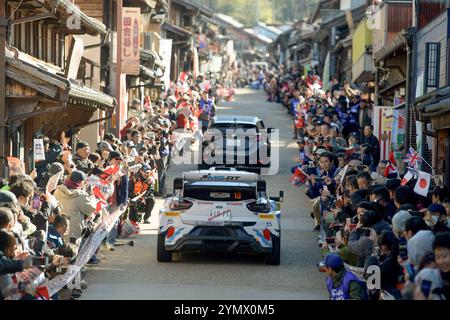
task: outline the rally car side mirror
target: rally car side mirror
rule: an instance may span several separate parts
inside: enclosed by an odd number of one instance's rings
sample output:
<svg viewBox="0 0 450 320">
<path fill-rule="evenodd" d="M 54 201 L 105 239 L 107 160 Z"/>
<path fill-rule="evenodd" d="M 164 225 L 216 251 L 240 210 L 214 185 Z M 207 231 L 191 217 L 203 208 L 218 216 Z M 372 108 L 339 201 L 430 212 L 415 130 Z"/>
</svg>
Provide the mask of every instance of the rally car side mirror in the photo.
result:
<svg viewBox="0 0 450 320">
<path fill-rule="evenodd" d="M 184 182 L 182 178 L 176 178 L 175 177 L 173 186 L 174 190 L 174 194 L 176 190 L 182 190 L 183 188 L 183 184 Z"/>
<path fill-rule="evenodd" d="M 262 180 L 258 180 L 260 181 L 257 181 L 257 192 L 265 192 L 266 190 L 266 181 Z"/>
</svg>

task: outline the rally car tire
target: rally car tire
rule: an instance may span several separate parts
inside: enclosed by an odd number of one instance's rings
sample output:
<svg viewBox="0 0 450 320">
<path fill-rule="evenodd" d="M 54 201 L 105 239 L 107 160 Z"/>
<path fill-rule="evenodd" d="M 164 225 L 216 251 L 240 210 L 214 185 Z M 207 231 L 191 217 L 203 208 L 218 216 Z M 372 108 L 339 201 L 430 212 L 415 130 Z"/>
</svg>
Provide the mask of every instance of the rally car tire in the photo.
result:
<svg viewBox="0 0 450 320">
<path fill-rule="evenodd" d="M 280 265 L 281 244 L 280 238 L 278 237 L 273 236 L 272 239 L 272 252 L 266 255 L 265 260 L 265 261 L 267 265 Z"/>
<path fill-rule="evenodd" d="M 163 233 L 158 234 L 157 243 L 157 260 L 160 262 L 172 262 L 172 252 L 165 250 L 164 243 L 165 245 L 165 240 L 166 234 L 165 232 Z"/>
</svg>

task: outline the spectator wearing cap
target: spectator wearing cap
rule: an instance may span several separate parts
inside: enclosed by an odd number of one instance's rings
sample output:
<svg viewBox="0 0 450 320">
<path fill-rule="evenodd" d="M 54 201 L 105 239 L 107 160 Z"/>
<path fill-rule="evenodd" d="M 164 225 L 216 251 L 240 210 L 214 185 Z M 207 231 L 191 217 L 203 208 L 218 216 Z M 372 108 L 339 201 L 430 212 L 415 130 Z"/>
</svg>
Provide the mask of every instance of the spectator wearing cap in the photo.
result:
<svg viewBox="0 0 450 320">
<path fill-rule="evenodd" d="M 345 268 L 342 258 L 336 254 L 328 254 L 323 262 L 325 272 L 327 276 L 326 283 L 329 294 L 330 300 L 368 300 L 366 284 L 350 271 Z"/>
<path fill-rule="evenodd" d="M 424 219 L 427 224 L 430 228 L 432 228 L 435 233 L 443 231 L 450 231 L 449 227 L 447 225 L 447 212 L 446 208 L 442 205 L 438 203 L 431 203 L 433 204 L 429 205 L 425 214 Z"/>
<path fill-rule="evenodd" d="M 90 174 L 94 167 L 93 163 L 88 159 L 90 152 L 90 147 L 88 143 L 83 141 L 79 141 L 76 145 L 75 152 L 76 153 L 73 158 L 73 162 L 75 163 L 76 169 L 85 173 L 86 174 Z"/>
<path fill-rule="evenodd" d="M 134 198 L 142 195 L 133 206 L 130 210 L 130 217 L 133 221 L 138 222 L 141 220 L 139 216 L 138 212 L 144 212 L 144 215 L 141 221 L 146 224 L 151 223 L 147 220 L 150 218 L 155 202 L 154 195 L 153 196 L 154 191 L 155 181 L 151 167 L 147 164 L 143 164 L 138 173 L 130 179 L 129 190 L 130 198 Z"/>
<path fill-rule="evenodd" d="M 44 177 L 38 184 L 39 187 L 45 187 L 47 184 L 49 179 L 53 176 L 61 172 L 62 172 L 61 180 L 63 178 L 64 172 L 64 165 L 59 162 L 55 162 L 51 164 L 48 172 L 46 173 Z"/>
<path fill-rule="evenodd" d="M 119 140 L 113 135 L 115 134 L 109 133 L 105 133 L 103 139 L 105 141 L 109 143 L 114 150 L 118 150 L 117 149 L 116 143 L 117 144 Z"/>
<path fill-rule="evenodd" d="M 405 225 L 406 223 L 412 216 L 408 211 L 404 210 L 400 210 L 393 216 L 392 221 L 393 230 L 396 235 L 399 239 L 402 237 L 405 230 Z"/>
<path fill-rule="evenodd" d="M 114 150 L 110 144 L 106 141 L 102 141 L 98 143 L 98 148 L 97 152 L 102 158 L 104 160 L 108 159 L 109 155 L 110 152 L 114 151 Z"/>
<path fill-rule="evenodd" d="M 62 212 L 71 220 L 71 236 L 78 238 L 82 237 L 82 233 L 84 226 L 84 222 L 90 214 L 94 212 L 97 204 L 94 198 L 90 196 L 84 189 L 87 179 L 85 173 L 76 169 L 65 182 L 56 188 L 54 195 L 62 207 Z M 64 239 L 67 241 L 70 239 Z"/>
</svg>

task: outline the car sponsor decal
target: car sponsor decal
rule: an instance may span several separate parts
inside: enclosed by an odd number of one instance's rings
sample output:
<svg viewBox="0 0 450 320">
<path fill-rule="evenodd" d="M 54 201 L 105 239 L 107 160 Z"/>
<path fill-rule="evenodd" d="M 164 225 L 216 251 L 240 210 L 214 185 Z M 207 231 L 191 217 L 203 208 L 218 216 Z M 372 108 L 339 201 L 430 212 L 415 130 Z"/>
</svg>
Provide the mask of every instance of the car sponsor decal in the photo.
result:
<svg viewBox="0 0 450 320">
<path fill-rule="evenodd" d="M 259 218 L 265 220 L 272 220 L 274 219 L 274 215 L 272 214 L 259 214 Z"/>
<path fill-rule="evenodd" d="M 199 202 L 195 202 L 199 205 L 212 205 L 215 203 L 213 202 L 209 202 L 201 201 L 197 201 Z"/>
<path fill-rule="evenodd" d="M 178 217 L 180 214 L 180 212 L 176 211 L 167 211 L 166 213 L 165 211 L 165 216 L 170 217 Z"/>
<path fill-rule="evenodd" d="M 229 181 L 236 181 L 240 179 L 242 177 L 238 176 L 226 176 L 214 175 L 210 173 L 209 174 L 203 175 L 201 178 L 201 180 L 218 181 L 224 180 Z"/>
<path fill-rule="evenodd" d="M 210 195 L 211 198 L 222 199 L 226 199 L 230 198 L 231 193 L 221 192 L 211 192 Z"/>
<path fill-rule="evenodd" d="M 166 241 L 169 242 L 173 242 L 176 238 L 185 228 L 178 228 L 169 239 L 168 237 Z"/>
<path fill-rule="evenodd" d="M 228 202 L 225 204 L 235 206 L 241 206 L 244 204 L 241 202 L 236 202 L 238 203 L 234 202 Z"/>
<path fill-rule="evenodd" d="M 263 242 L 262 243 L 266 246 L 271 246 L 271 242 L 267 240 L 264 236 L 259 230 L 253 229 L 255 233 L 258 237 L 259 240 Z"/>
</svg>

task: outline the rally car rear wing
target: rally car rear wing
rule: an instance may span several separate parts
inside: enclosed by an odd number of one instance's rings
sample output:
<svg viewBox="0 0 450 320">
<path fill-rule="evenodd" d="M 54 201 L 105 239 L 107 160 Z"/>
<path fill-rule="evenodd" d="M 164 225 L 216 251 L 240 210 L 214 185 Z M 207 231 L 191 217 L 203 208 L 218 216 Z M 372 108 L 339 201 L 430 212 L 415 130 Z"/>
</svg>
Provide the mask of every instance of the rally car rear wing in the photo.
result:
<svg viewBox="0 0 450 320">
<path fill-rule="evenodd" d="M 256 182 L 261 180 L 258 174 L 249 172 L 241 171 L 217 170 L 201 170 L 197 171 L 191 171 L 183 173 L 183 181 L 213 181 L 236 182 Z"/>
</svg>

